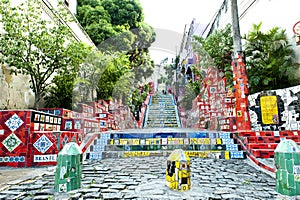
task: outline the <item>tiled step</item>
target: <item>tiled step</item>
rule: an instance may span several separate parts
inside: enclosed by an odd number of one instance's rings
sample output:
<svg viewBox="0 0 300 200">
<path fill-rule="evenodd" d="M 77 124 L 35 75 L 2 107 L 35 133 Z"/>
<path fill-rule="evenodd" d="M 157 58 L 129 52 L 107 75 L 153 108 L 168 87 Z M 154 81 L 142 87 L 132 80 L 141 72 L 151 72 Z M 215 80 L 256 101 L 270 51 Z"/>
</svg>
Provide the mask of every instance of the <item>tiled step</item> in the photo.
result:
<svg viewBox="0 0 300 200">
<path fill-rule="evenodd" d="M 167 123 L 165 122 L 173 123 L 177 123 L 177 122 L 176 118 L 175 120 L 165 119 L 159 118 L 154 119 L 152 120 L 153 119 L 148 120 L 148 124 L 151 123 L 159 123 L 164 122 Z"/>
<path fill-rule="evenodd" d="M 210 141 L 216 141 L 217 143 L 215 144 L 231 144 L 236 143 L 236 140 L 232 138 L 234 138 L 235 133 L 227 132 L 220 132 L 196 131 L 182 130 L 180 128 L 176 129 L 168 129 L 166 130 L 162 129 L 158 129 L 154 131 L 135 130 L 133 131 L 128 130 L 125 132 L 121 132 L 111 133 L 111 138 L 114 139 L 120 139 L 118 140 L 125 139 L 146 139 L 146 143 L 148 140 L 149 142 L 153 140 L 166 140 L 172 144 L 172 142 L 177 140 L 179 141 L 184 139 L 186 140 L 190 140 L 192 144 L 202 144 L 202 143 L 206 144 L 211 144 L 212 142 Z"/>
<path fill-rule="evenodd" d="M 136 132 L 120 133 L 113 133 L 98 137 L 88 151 L 88 158 L 97 160 L 107 158 L 146 156 L 169 155 L 174 149 L 183 149 L 190 157 L 211 157 L 223 159 L 242 159 L 246 158 L 245 152 L 241 150 L 240 146 L 234 138 L 234 134 L 227 132 L 207 132 L 197 131 L 193 132 L 189 131 L 185 132 L 180 129 L 155 129 L 155 133 L 151 133 L 151 131 L 144 130 L 139 133 L 137 129 Z M 107 144 L 103 144 L 105 140 Z"/>
<path fill-rule="evenodd" d="M 278 143 L 262 143 L 258 144 L 254 143 L 250 143 L 246 145 L 248 149 L 269 149 L 273 150 L 277 147 Z"/>
<path fill-rule="evenodd" d="M 164 114 L 162 113 L 167 114 L 172 114 L 176 113 L 175 109 L 174 108 L 172 109 L 154 109 L 150 108 L 149 111 L 149 113 L 154 114 Z"/>
<path fill-rule="evenodd" d="M 248 131 L 246 132 L 241 132 L 240 131 L 239 136 L 247 137 L 256 136 L 260 136 L 264 137 L 267 136 L 278 137 L 276 136 L 281 137 L 292 137 L 290 136 L 300 137 L 300 131 L 262 131 L 258 132 L 252 131 Z"/>
<path fill-rule="evenodd" d="M 189 156 L 190 157 L 209 158 L 224 159 L 244 159 L 247 157 L 246 156 L 245 152 L 241 151 L 231 151 L 233 152 L 227 151 L 185 151 L 185 154 Z M 108 158 L 120 158 L 135 157 L 139 157 L 160 156 L 168 156 L 173 152 L 171 151 L 106 151 L 102 152 L 102 157 L 103 159 Z"/>
<path fill-rule="evenodd" d="M 274 136 L 276 137 L 270 136 L 252 136 L 248 137 L 245 137 L 241 139 L 246 142 L 243 143 L 269 143 L 267 144 L 272 143 L 280 143 L 280 142 L 282 138 L 280 137 Z M 296 142 L 296 143 L 300 143 L 300 137 L 298 136 L 288 136 L 283 138 L 288 139 L 290 139 Z"/>
<path fill-rule="evenodd" d="M 250 152 L 257 158 L 274 158 L 274 149 L 251 149 Z"/>
<path fill-rule="evenodd" d="M 146 121 L 144 127 L 145 128 L 156 128 L 161 127 L 165 128 L 172 127 L 180 127 L 180 122 L 178 118 L 179 117 L 176 111 L 176 107 L 174 104 L 173 97 L 170 95 L 153 95 L 151 98 L 148 108 L 146 116 Z"/>
<path fill-rule="evenodd" d="M 184 144 L 162 145 L 158 144 L 160 145 L 106 145 L 104 149 L 106 151 L 157 151 L 155 150 L 168 151 L 177 149 L 181 149 L 187 151 L 205 151 L 218 150 L 218 151 L 222 150 L 233 151 L 237 151 L 241 150 L 241 149 L 238 144 L 221 144 L 217 145 L 197 144 L 192 144 L 188 145 Z"/>
<path fill-rule="evenodd" d="M 250 154 L 256 158 L 273 158 L 274 156 L 274 151 L 282 139 L 290 139 L 294 141 L 299 145 L 300 143 L 300 132 L 298 131 L 262 131 L 260 132 L 248 131 L 246 132 L 242 132 L 238 134 L 239 137 L 241 141 L 245 146 Z"/>
<path fill-rule="evenodd" d="M 101 160 L 102 158 L 102 152 L 104 151 L 105 147 L 108 143 L 110 140 L 110 134 L 106 134 L 104 133 L 102 134 L 98 134 L 95 138 L 93 142 L 87 150 L 85 154 L 85 159 L 97 160 Z"/>
<path fill-rule="evenodd" d="M 176 115 L 175 114 L 169 115 L 163 115 L 157 114 L 159 115 L 152 115 L 148 116 L 148 119 L 155 119 L 159 117 L 160 118 L 164 118 L 177 119 Z"/>
<path fill-rule="evenodd" d="M 170 127 L 174 128 L 179 127 L 178 124 L 149 124 L 148 123 L 147 128 L 154 128 L 167 127 L 172 128 Z"/>
</svg>

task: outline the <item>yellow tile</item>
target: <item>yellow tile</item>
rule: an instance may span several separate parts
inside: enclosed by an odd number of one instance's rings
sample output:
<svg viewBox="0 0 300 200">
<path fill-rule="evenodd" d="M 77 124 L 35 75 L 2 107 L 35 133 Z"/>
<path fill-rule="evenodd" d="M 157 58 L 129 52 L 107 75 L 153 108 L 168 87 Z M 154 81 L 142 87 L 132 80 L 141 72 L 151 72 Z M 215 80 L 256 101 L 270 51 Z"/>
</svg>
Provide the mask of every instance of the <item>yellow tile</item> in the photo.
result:
<svg viewBox="0 0 300 200">
<path fill-rule="evenodd" d="M 229 151 L 225 151 L 225 159 L 230 159 L 230 155 Z"/>
</svg>

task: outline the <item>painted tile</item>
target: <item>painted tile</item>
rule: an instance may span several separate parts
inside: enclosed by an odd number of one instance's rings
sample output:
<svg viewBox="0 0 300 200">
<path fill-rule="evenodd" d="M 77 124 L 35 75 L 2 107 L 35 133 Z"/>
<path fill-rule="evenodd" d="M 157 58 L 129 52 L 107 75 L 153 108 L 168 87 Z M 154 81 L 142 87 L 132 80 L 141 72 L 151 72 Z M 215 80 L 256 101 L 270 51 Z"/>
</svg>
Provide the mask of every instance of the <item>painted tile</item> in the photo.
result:
<svg viewBox="0 0 300 200">
<path fill-rule="evenodd" d="M 2 144 L 6 147 L 4 148 L 8 148 L 6 149 L 11 152 L 21 144 L 23 142 L 13 133 L 11 133 L 5 140 L 3 140 Z"/>
<path fill-rule="evenodd" d="M 21 119 L 17 114 L 14 114 L 13 116 L 8 119 L 5 123 L 9 129 L 13 132 L 19 128 L 24 122 Z"/>
<path fill-rule="evenodd" d="M 44 153 L 54 144 L 44 135 L 42 135 L 33 145 L 39 152 Z"/>
</svg>

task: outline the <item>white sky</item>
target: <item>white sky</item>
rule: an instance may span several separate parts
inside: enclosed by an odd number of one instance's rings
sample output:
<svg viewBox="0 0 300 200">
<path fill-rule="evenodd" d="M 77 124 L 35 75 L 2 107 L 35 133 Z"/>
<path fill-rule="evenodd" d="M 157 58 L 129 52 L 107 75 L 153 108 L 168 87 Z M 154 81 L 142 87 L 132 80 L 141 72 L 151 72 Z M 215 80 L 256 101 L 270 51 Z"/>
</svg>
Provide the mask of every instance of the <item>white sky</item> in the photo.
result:
<svg viewBox="0 0 300 200">
<path fill-rule="evenodd" d="M 164 58 L 171 54 L 166 52 L 172 51 L 171 55 L 176 54 L 175 52 L 180 49 L 180 44 L 185 25 L 189 26 L 194 17 L 197 23 L 208 24 L 219 8 L 223 1 L 224 0 L 140 0 L 142 6 L 144 11 L 145 18 L 145 22 L 152 26 L 153 28 L 157 30 L 157 40 L 155 43 L 155 48 L 150 48 L 152 57 L 155 61 L 157 63 Z"/>
</svg>

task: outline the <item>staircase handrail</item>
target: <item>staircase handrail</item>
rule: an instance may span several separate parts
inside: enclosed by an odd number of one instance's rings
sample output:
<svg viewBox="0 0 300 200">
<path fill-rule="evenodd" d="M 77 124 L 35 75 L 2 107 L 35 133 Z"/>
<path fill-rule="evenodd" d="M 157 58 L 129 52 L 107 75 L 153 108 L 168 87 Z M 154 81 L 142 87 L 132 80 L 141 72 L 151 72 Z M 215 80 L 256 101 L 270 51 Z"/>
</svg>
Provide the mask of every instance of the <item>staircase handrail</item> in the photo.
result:
<svg viewBox="0 0 300 200">
<path fill-rule="evenodd" d="M 149 95 L 149 100 L 147 105 L 146 103 L 146 109 L 143 117 L 142 126 L 140 127 L 144 128 L 147 127 L 148 122 L 148 118 L 149 106 L 153 105 L 152 104 L 152 95 Z"/>
<path fill-rule="evenodd" d="M 147 127 L 148 121 L 148 115 L 149 109 L 149 105 L 146 105 L 146 108 L 145 113 L 143 118 L 142 127 L 143 128 Z"/>
<path fill-rule="evenodd" d="M 181 119 L 179 115 L 179 112 L 177 104 L 175 101 L 174 94 L 172 96 L 171 94 L 173 103 L 175 109 L 177 121 L 179 127 L 181 128 L 182 127 L 182 123 Z"/>
</svg>

